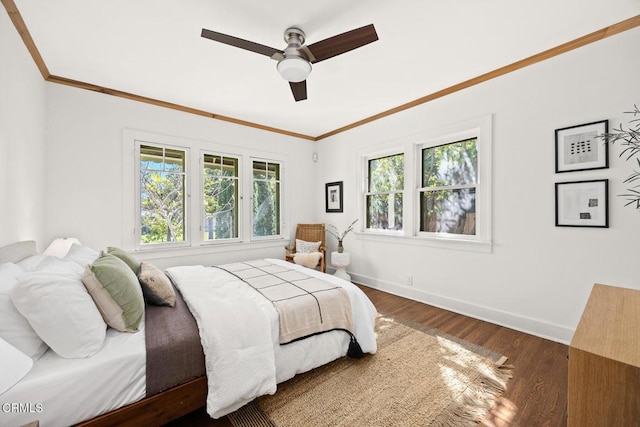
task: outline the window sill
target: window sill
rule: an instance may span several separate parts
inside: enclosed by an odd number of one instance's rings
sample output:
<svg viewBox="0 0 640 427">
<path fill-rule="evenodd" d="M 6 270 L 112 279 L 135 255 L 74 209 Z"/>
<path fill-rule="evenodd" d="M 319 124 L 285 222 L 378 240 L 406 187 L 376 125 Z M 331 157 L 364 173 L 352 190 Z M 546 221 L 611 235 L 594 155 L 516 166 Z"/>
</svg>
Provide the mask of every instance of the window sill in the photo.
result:
<svg viewBox="0 0 640 427">
<path fill-rule="evenodd" d="M 455 250 L 482 253 L 492 253 L 492 241 L 486 241 L 470 240 L 441 237 L 410 236 L 395 234 L 363 232 L 354 233 L 358 240 L 387 243 L 436 248 L 441 249 Z"/>
<path fill-rule="evenodd" d="M 248 242 L 244 243 L 239 241 L 219 243 L 205 243 L 193 246 L 177 246 L 171 247 L 167 246 L 151 248 L 141 248 L 131 252 L 142 260 L 148 259 L 161 259 L 168 258 L 187 257 L 208 254 L 224 253 L 245 251 L 253 249 L 278 248 L 284 248 L 290 241 L 280 238 L 274 239 Z"/>
</svg>

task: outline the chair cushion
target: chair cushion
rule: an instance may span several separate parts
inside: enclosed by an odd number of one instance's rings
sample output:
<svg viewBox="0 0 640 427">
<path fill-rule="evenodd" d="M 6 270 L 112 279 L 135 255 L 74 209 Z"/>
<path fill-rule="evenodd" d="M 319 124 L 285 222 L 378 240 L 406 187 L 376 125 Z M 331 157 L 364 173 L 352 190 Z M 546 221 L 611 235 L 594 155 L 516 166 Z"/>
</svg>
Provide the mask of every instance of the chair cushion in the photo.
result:
<svg viewBox="0 0 640 427">
<path fill-rule="evenodd" d="M 324 255 L 319 252 L 311 252 L 309 253 L 296 253 L 293 258 L 294 262 L 299 265 L 309 268 L 315 268 Z"/>
</svg>

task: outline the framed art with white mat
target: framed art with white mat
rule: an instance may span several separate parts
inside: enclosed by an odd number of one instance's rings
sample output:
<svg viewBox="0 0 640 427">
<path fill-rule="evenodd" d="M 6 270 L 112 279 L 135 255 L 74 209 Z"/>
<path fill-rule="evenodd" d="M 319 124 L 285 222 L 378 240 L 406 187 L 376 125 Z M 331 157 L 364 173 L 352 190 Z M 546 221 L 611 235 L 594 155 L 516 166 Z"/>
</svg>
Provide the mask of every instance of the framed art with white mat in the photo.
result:
<svg viewBox="0 0 640 427">
<path fill-rule="evenodd" d="M 608 228 L 608 179 L 603 179 L 599 180 L 592 180 L 555 183 L 556 210 L 555 215 L 556 220 L 554 225 L 558 226 L 579 227 L 593 227 Z"/>
<path fill-rule="evenodd" d="M 601 121 L 563 128 L 555 130 L 555 144 L 556 152 L 555 171 L 556 173 L 608 168 L 608 146 L 603 136 L 608 133 L 608 120 Z"/>
</svg>

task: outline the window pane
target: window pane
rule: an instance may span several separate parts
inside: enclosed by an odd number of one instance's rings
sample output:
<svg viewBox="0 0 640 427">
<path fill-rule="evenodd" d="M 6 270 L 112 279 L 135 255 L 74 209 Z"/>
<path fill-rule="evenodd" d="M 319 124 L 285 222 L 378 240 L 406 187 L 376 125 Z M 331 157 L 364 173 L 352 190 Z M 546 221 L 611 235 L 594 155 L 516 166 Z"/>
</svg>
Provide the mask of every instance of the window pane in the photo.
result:
<svg viewBox="0 0 640 427">
<path fill-rule="evenodd" d="M 477 149 L 476 144 L 477 138 L 471 139 L 425 149 L 422 150 L 422 187 L 435 187 L 472 184 L 477 183 Z"/>
<path fill-rule="evenodd" d="M 403 221 L 402 223 L 403 215 L 402 207 L 403 205 L 403 200 L 402 193 L 396 193 L 394 198 L 394 210 L 393 215 L 394 221 L 392 229 L 395 230 L 403 230 Z"/>
<path fill-rule="evenodd" d="M 253 201 L 252 212 L 253 236 L 257 237 L 276 236 L 280 234 L 280 165 L 276 163 L 271 163 L 260 161 L 253 161 Z"/>
<path fill-rule="evenodd" d="M 165 171 L 180 172 L 184 172 L 185 156 L 185 152 L 181 150 L 167 149 L 165 151 Z"/>
<path fill-rule="evenodd" d="M 142 170 L 140 179 L 141 215 L 141 243 L 185 242 L 185 225 L 184 221 L 185 215 L 185 175 L 165 172 L 147 171 Z"/>
<path fill-rule="evenodd" d="M 143 170 L 164 170 L 164 149 L 161 147 L 157 147 L 141 145 L 140 148 L 140 162 L 141 160 L 140 169 Z"/>
<path fill-rule="evenodd" d="M 274 181 L 254 181 L 253 190 L 253 235 L 257 237 L 274 236 L 280 234 L 279 196 L 280 198 L 279 184 Z"/>
<path fill-rule="evenodd" d="M 254 179 L 266 179 L 267 163 L 265 162 L 260 162 L 254 161 L 253 164 L 253 175 Z"/>
<path fill-rule="evenodd" d="M 393 193 L 387 194 L 368 195 L 366 199 L 367 207 L 367 222 L 366 227 L 370 229 L 391 230 L 402 230 L 402 193 Z"/>
<path fill-rule="evenodd" d="M 267 177 L 267 179 L 275 180 L 279 180 L 280 178 L 279 169 L 280 169 L 278 164 L 270 163 L 269 164 L 268 162 L 266 171 Z"/>
<path fill-rule="evenodd" d="M 185 187 L 186 183 L 185 170 L 186 151 L 156 146 L 140 145 L 140 227 L 141 243 L 153 243 L 182 242 L 186 240 L 185 229 Z"/>
<path fill-rule="evenodd" d="M 371 195 L 367 196 L 367 223 L 365 227 L 375 229 L 388 229 L 388 194 L 384 194 L 382 195 Z"/>
<path fill-rule="evenodd" d="M 237 219 L 238 205 L 238 181 L 237 177 L 238 165 L 238 159 L 208 154 L 204 154 L 204 195 L 204 240 L 226 239 L 238 237 L 238 223 Z"/>
<path fill-rule="evenodd" d="M 475 225 L 476 205 L 475 203 L 476 191 L 474 187 L 469 189 L 442 190 L 423 192 L 421 194 L 421 210 L 420 231 L 470 235 L 475 235 Z"/>
<path fill-rule="evenodd" d="M 369 160 L 368 168 L 369 176 L 368 187 L 368 192 L 387 192 L 396 190 L 399 191 L 403 190 L 404 184 L 404 154 L 395 155 Z"/>
</svg>

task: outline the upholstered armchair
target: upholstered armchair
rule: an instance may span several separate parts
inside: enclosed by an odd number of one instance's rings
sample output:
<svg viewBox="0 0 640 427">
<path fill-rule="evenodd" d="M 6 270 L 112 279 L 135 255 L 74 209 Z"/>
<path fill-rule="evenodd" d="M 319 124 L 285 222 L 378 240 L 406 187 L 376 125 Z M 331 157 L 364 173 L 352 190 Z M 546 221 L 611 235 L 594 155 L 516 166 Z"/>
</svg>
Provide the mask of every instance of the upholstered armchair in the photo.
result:
<svg viewBox="0 0 640 427">
<path fill-rule="evenodd" d="M 310 252 L 318 252 L 322 254 L 315 268 L 320 267 L 320 271 L 325 272 L 326 270 L 326 256 L 325 233 L 325 226 L 323 222 L 322 224 L 298 224 L 296 229 L 295 240 L 289 245 L 285 247 L 285 259 L 290 262 L 294 262 L 294 258 L 297 253 Z M 315 246 L 319 243 L 317 250 Z M 302 245 L 304 247 L 298 247 L 298 245 Z"/>
</svg>

